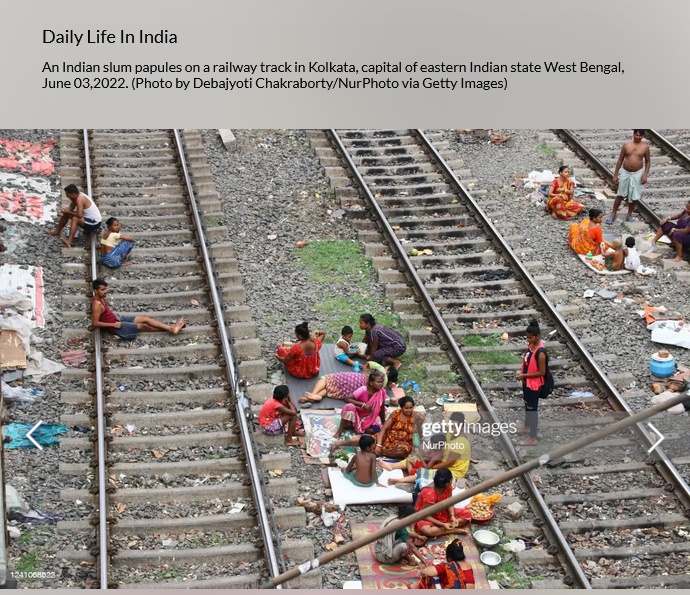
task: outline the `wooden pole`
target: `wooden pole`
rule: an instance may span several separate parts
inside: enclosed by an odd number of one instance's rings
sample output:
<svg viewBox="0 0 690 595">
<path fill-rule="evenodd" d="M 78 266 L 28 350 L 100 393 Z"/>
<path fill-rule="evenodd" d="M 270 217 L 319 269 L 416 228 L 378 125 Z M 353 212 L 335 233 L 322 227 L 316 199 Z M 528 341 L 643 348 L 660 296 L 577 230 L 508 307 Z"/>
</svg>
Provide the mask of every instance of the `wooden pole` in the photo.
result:
<svg viewBox="0 0 690 595">
<path fill-rule="evenodd" d="M 635 414 L 612 424 L 510 470 L 496 477 L 483 482 L 458 494 L 404 518 L 390 523 L 383 529 L 379 530 L 324 554 L 316 559 L 306 562 L 283 573 L 262 584 L 261 588 L 273 588 L 350 553 L 379 539 L 386 535 L 407 527 L 471 497 L 500 485 L 545 464 L 551 460 L 557 460 L 565 455 L 596 442 L 610 435 L 625 429 L 669 408 L 688 400 L 688 396 L 680 392 L 676 397 Z"/>
</svg>

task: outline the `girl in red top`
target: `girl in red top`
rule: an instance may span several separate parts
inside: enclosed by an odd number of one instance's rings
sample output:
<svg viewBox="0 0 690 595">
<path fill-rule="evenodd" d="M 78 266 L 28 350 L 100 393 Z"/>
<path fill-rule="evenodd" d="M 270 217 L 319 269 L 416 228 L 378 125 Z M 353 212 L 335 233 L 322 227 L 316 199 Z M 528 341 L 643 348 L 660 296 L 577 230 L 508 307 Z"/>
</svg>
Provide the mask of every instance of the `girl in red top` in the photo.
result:
<svg viewBox="0 0 690 595">
<path fill-rule="evenodd" d="M 526 336 L 528 343 L 528 349 L 524 352 L 522 370 L 516 376 L 516 380 L 523 382 L 523 398 L 525 402 L 525 426 L 517 431 L 518 435 L 530 433 L 528 438 L 521 442 L 521 446 L 532 446 L 537 444 L 538 414 L 538 405 L 547 372 L 548 361 L 546 350 L 541 340 L 541 332 L 537 320 L 532 320 L 526 330 Z"/>
<path fill-rule="evenodd" d="M 459 539 L 456 539 L 448 545 L 446 551 L 446 562 L 425 568 L 419 573 L 420 579 L 418 588 L 423 589 L 428 589 L 435 588 L 433 577 L 439 577 L 442 588 L 451 589 L 475 589 L 475 580 L 471 565 L 465 561 L 465 556 L 463 547 Z"/>
<path fill-rule="evenodd" d="M 267 435 L 278 435 L 286 432 L 286 437 L 285 444 L 288 446 L 299 446 L 299 440 L 295 440 L 295 436 L 303 436 L 305 431 L 296 429 L 297 419 L 297 412 L 296 407 L 290 395 L 289 388 L 285 385 L 281 385 L 274 389 L 273 396 L 266 401 L 262 406 L 259 415 L 259 422 L 263 433 Z"/>
<path fill-rule="evenodd" d="M 312 378 L 318 374 L 320 367 L 320 357 L 319 352 L 322 346 L 322 342 L 325 335 L 325 331 L 316 331 L 312 334 L 309 330 L 307 321 L 295 327 L 295 333 L 299 343 L 294 344 L 286 343 L 276 349 L 276 358 L 285 365 L 287 372 L 298 378 Z M 289 351 L 285 348 L 290 346 Z"/>
</svg>

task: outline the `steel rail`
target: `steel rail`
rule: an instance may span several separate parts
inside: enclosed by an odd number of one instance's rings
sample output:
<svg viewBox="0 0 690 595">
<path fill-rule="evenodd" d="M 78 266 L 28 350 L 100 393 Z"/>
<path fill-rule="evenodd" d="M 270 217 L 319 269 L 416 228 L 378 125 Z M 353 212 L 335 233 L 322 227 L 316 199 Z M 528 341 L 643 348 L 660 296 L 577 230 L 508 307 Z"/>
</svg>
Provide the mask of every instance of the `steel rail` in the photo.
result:
<svg viewBox="0 0 690 595">
<path fill-rule="evenodd" d="M 654 129 L 647 129 L 647 135 L 663 150 L 669 154 L 681 165 L 690 171 L 690 157 L 669 141 L 662 135 Z"/>
<path fill-rule="evenodd" d="M 336 150 L 344 160 L 356 183 L 359 187 L 372 215 L 371 219 L 379 224 L 388 245 L 394 252 L 393 257 L 401 265 L 399 271 L 404 273 L 411 280 L 414 290 L 423 303 L 423 312 L 438 331 L 441 338 L 441 350 L 447 350 L 457 363 L 456 370 L 462 374 L 469 393 L 478 403 L 486 414 L 491 424 L 501 424 L 490 402 L 473 373 L 429 293 L 387 219 L 385 214 L 371 192 L 335 129 L 326 131 Z M 566 577 L 568 584 L 576 583 L 579 588 L 592 588 L 588 580 L 530 475 L 526 474 L 519 479 L 528 497 L 536 507 L 539 515 L 544 521 L 543 530 L 551 544 L 562 554 L 564 565 L 572 575 Z M 499 439 L 509 466 L 514 469 L 524 463 L 506 433 L 501 433 Z M 421 131 L 415 131 L 419 138 L 427 147 L 432 157 L 442 158 Z M 457 185 L 462 188 L 459 182 L 451 172 L 452 177 Z M 558 553 L 550 549 L 553 554 Z"/>
<path fill-rule="evenodd" d="M 267 487 L 253 436 L 253 431 L 247 419 L 251 412 L 251 404 L 240 383 L 237 368 L 234 360 L 231 340 L 223 306 L 222 294 L 218 290 L 216 283 L 216 274 L 206 241 L 205 226 L 202 221 L 186 159 L 186 155 L 179 130 L 173 129 L 174 137 L 183 175 L 189 198 L 189 202 L 209 287 L 221 342 L 221 348 L 225 361 L 227 378 L 234 401 L 253 494 L 270 574 L 274 577 L 279 575 L 284 564 L 279 535 L 271 507 L 266 506 L 265 496 Z"/>
<path fill-rule="evenodd" d="M 614 409 L 629 416 L 634 415 L 629 406 L 592 356 L 548 298 L 545 293 L 524 266 L 521 261 L 471 195 L 460 182 L 451 169 L 421 130 L 416 133 L 453 189 L 460 195 L 479 221 L 479 226 L 489 233 L 497 247 L 520 277 L 537 304 L 540 311 L 544 311 L 554 324 L 568 346 L 580 358 L 581 363 L 588 373 L 586 378 L 595 382 L 599 389 L 603 392 Z M 674 491 L 686 509 L 690 509 L 690 488 L 663 449 L 657 446 L 654 450 L 655 459 L 654 464 L 666 481 L 673 486 Z M 633 428 L 645 451 L 651 448 L 656 442 L 642 424 L 636 424 Z"/>
<path fill-rule="evenodd" d="M 102 349 L 100 328 L 94 327 L 92 332 L 95 386 L 95 395 L 97 410 L 97 441 L 99 524 L 98 538 L 100 589 L 108 589 L 109 557 L 109 538 L 107 489 L 108 485 L 106 463 L 106 432 L 105 407 L 103 390 Z M 92 185 L 88 130 L 83 128 L 84 161 L 86 188 L 87 194 L 91 200 L 95 202 Z M 90 236 L 91 280 L 98 279 L 98 234 L 91 232 Z"/>
<path fill-rule="evenodd" d="M 566 129 L 553 129 L 556 135 L 560 137 L 573 151 L 593 168 L 611 188 L 616 189 L 613 179 L 613 172 L 599 159 L 580 141 L 572 130 Z M 637 201 L 637 209 L 648 222 L 656 227 L 660 227 L 660 218 L 646 202 L 641 199 Z"/>
</svg>

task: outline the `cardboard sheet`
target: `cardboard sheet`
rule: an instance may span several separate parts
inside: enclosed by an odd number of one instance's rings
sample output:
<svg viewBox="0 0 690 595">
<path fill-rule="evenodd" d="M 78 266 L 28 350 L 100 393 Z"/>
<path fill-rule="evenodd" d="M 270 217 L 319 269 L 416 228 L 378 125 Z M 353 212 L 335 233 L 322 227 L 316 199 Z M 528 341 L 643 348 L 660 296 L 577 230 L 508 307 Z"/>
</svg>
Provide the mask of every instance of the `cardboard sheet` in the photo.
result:
<svg viewBox="0 0 690 595">
<path fill-rule="evenodd" d="M 412 494 L 404 491 L 394 486 L 384 487 L 373 486 L 369 487 L 358 487 L 345 477 L 339 468 L 330 467 L 328 469 L 334 503 L 342 507 L 350 505 L 387 504 L 401 504 L 412 503 Z M 386 485 L 387 478 L 403 478 L 403 470 L 398 469 L 391 471 L 383 471 L 379 479 L 380 484 Z"/>
</svg>

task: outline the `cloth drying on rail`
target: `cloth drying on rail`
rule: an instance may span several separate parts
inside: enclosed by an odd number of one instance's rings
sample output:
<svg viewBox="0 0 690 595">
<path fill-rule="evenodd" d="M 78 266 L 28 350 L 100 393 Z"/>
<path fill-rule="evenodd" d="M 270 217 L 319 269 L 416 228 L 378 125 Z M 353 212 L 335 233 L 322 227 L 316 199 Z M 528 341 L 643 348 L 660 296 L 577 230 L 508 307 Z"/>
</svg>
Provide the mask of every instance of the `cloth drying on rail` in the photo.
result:
<svg viewBox="0 0 690 595">
<path fill-rule="evenodd" d="M 388 565 L 379 563 L 374 556 L 374 543 L 355 550 L 362 583 L 362 589 L 390 589 L 416 587 L 418 583 L 419 566 Z M 461 540 L 466 558 L 465 561 L 471 564 L 474 576 L 476 589 L 489 589 L 490 585 L 486 573 L 486 569 L 479 557 L 480 553 L 471 535 L 457 536 Z M 425 546 L 419 548 L 421 553 L 428 559 L 445 560 L 445 552 L 447 544 L 457 537 L 455 535 L 430 540 Z M 362 523 L 353 523 L 352 528 L 352 539 L 356 540 L 380 529 L 384 519 L 371 519 Z"/>
<path fill-rule="evenodd" d="M 344 476 L 340 468 L 336 467 L 329 467 L 328 473 L 335 504 L 344 507 L 350 505 L 391 504 L 401 504 L 412 503 L 412 494 L 399 489 L 394 486 L 380 487 L 376 486 L 364 487 L 355 486 L 351 481 Z M 388 477 L 403 478 L 402 470 L 397 469 L 392 471 L 383 471 L 379 477 L 379 483 L 386 485 Z"/>
</svg>

